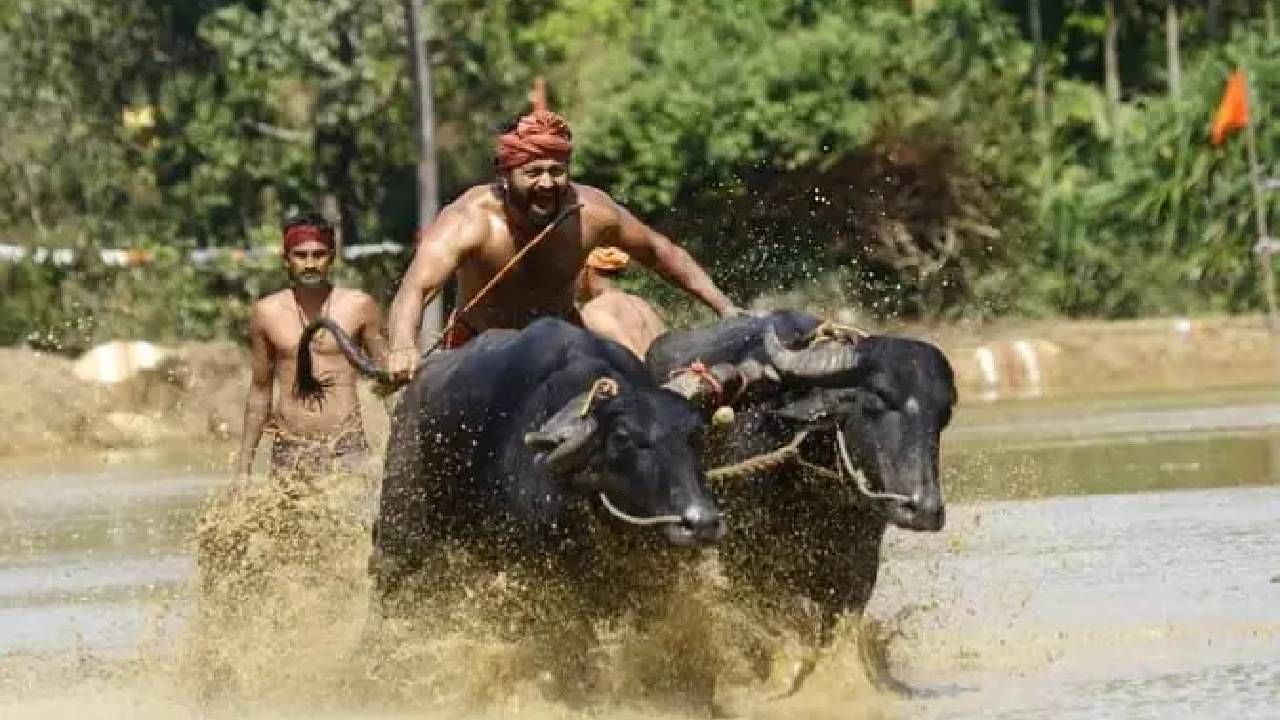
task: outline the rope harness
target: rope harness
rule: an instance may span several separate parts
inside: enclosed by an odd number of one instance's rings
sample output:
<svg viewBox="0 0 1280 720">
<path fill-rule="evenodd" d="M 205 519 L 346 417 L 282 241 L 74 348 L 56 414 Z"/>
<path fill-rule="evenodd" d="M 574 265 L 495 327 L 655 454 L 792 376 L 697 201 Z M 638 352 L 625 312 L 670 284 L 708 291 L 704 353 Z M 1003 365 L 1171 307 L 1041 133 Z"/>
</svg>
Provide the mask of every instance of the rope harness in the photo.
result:
<svg viewBox="0 0 1280 720">
<path fill-rule="evenodd" d="M 695 361 L 686 367 L 676 369 L 671 371 L 668 377 L 672 379 L 685 374 L 692 374 L 710 387 L 713 393 L 713 403 L 720 404 L 724 396 L 724 388 L 722 384 L 702 361 Z"/>
<path fill-rule="evenodd" d="M 773 451 L 754 456 L 738 463 L 711 470 L 706 473 L 708 481 L 737 480 L 756 474 L 773 470 L 792 462 L 828 480 L 843 481 L 847 473 L 860 494 L 870 500 L 887 500 L 908 503 L 912 500 L 909 496 L 897 493 L 876 491 L 872 489 L 865 473 L 854 466 L 842 431 L 835 429 L 835 440 L 838 460 L 836 471 L 805 460 L 799 448 L 811 431 L 807 429 L 797 432 L 790 442 Z"/>
<path fill-rule="evenodd" d="M 741 462 L 711 470 L 706 473 L 707 481 L 736 480 L 755 474 L 772 470 L 795 460 L 818 471 L 826 477 L 839 476 L 825 468 L 807 463 L 801 458 L 799 447 L 808 436 L 809 430 L 798 431 L 791 441 L 775 450 L 751 457 Z"/>
<path fill-rule="evenodd" d="M 822 321 L 811 333 L 809 339 L 810 346 L 819 342 L 828 341 L 853 340 L 855 342 L 859 339 L 870 338 L 871 332 L 855 326 L 839 324 L 833 321 Z"/>
<path fill-rule="evenodd" d="M 596 380 L 584 399 L 583 404 L 579 412 L 579 417 L 585 418 L 590 412 L 593 404 L 597 397 L 615 397 L 619 392 L 620 388 L 618 383 L 615 379 L 607 377 L 601 377 Z"/>
<path fill-rule="evenodd" d="M 659 515 L 648 517 L 638 517 L 630 515 L 617 508 L 612 503 L 604 493 L 600 492 L 598 496 L 603 507 L 614 517 L 629 524 L 641 526 L 648 526 L 668 524 L 681 524 L 684 519 L 677 515 Z"/>
<path fill-rule="evenodd" d="M 712 392 L 712 404 L 717 407 L 712 416 L 712 425 L 718 428 L 726 427 L 735 421 L 736 415 L 732 405 L 740 399 L 748 388 L 748 381 L 741 369 L 736 369 L 738 383 L 732 397 L 726 397 L 725 385 L 703 361 L 697 360 L 684 367 L 671 370 L 667 379 L 672 380 L 684 375 L 693 375 L 701 382 L 709 386 Z"/>
</svg>

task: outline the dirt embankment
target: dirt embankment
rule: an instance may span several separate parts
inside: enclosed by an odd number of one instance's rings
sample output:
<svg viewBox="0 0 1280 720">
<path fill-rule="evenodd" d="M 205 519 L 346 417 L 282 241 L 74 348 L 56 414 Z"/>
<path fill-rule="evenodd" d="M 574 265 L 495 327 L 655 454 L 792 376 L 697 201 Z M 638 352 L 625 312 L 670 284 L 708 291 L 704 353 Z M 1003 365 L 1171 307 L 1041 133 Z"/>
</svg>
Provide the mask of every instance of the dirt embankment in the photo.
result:
<svg viewBox="0 0 1280 720">
<path fill-rule="evenodd" d="M 947 327 L 938 328 L 900 327 L 891 331 L 932 340 L 945 350 L 955 369 L 962 402 L 1001 400 L 1005 398 L 1117 391 L 1172 391 L 1269 383 L 1277 381 L 1277 343 L 1260 317 L 1159 319 L 1125 322 L 1081 322 L 1005 323 L 977 328 Z M 0 455 L 182 444 L 222 444 L 229 448 L 239 436 L 248 377 L 248 352 L 232 342 L 182 344 L 174 348 L 158 367 L 112 385 L 76 379 L 70 359 L 19 349 L 0 349 L 0 359 L 7 371 L 0 378 Z M 385 434 L 386 417 L 366 387 L 362 389 L 368 427 L 375 441 Z"/>
<path fill-rule="evenodd" d="M 0 378 L 0 393 L 7 401 L 0 405 L 0 454 L 21 454 L 73 448 L 85 449 L 133 447 L 179 442 L 217 442 L 231 439 L 239 430 L 248 377 L 248 353 L 232 342 L 185 344 L 177 348 L 155 368 L 114 384 L 80 380 L 73 372 L 72 359 L 23 349 L 0 349 L 0 361 L 7 370 Z"/>
<path fill-rule="evenodd" d="M 956 372 L 962 399 L 989 401 L 1010 398 L 1140 391 L 1176 392 L 1203 388 L 1269 384 L 1280 380 L 1280 336 L 1270 333 L 1263 317 L 1166 318 L 1108 322 L 1064 322 L 1002 323 L 977 329 L 943 328 L 905 332 L 935 341 L 945 350 Z"/>
</svg>

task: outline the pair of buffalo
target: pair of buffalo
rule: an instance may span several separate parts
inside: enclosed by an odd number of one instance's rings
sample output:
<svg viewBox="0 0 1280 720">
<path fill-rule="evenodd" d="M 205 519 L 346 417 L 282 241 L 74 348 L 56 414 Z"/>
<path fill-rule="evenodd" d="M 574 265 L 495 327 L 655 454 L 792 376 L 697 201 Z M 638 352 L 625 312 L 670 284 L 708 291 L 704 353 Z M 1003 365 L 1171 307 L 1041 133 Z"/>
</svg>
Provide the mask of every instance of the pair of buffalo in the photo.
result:
<svg viewBox="0 0 1280 720">
<path fill-rule="evenodd" d="M 937 531 L 945 521 L 939 473 L 939 434 L 948 424 L 956 397 L 952 370 L 943 354 L 931 344 L 899 337 L 862 335 L 799 312 L 781 311 L 761 317 L 737 317 L 698 329 L 671 332 L 656 342 L 643 363 L 621 346 L 556 319 L 542 319 L 520 331 L 488 331 L 462 348 L 429 356 L 406 389 L 392 418 L 371 566 L 380 595 L 395 596 L 407 578 L 421 577 L 444 547 L 461 548 L 493 567 L 534 566 L 570 584 L 599 585 L 594 569 L 604 565 L 641 568 L 676 546 L 716 545 L 728 580 L 758 592 L 796 595 L 818 607 L 828 630 L 842 612 L 861 612 L 875 584 L 882 537 L 889 523 L 912 530 Z M 377 371 L 345 337 L 339 345 L 366 374 Z M 300 393 L 318 389 L 306 356 L 299 363 Z M 713 494 L 707 484 L 711 477 L 734 476 Z M 302 337 L 304 349 L 323 321 Z"/>
</svg>

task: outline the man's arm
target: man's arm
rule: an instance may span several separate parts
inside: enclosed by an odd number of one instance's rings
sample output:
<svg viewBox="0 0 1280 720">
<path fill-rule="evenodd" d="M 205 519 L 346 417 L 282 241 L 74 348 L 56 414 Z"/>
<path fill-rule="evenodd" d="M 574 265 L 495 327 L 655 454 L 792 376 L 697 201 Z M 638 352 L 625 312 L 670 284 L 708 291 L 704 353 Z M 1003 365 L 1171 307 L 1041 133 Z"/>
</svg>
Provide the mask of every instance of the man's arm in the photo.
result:
<svg viewBox="0 0 1280 720">
<path fill-rule="evenodd" d="M 669 281 L 700 300 L 722 317 L 740 312 L 728 297 L 724 295 L 689 253 L 640 221 L 624 208 L 615 205 L 619 214 L 619 224 L 614 241 L 619 248 L 626 251 L 639 262 L 659 273 Z"/>
<path fill-rule="evenodd" d="M 479 212 L 466 207 L 451 206 L 445 209 L 422 235 L 414 256 L 391 305 L 388 319 L 390 344 L 388 369 L 394 378 L 407 379 L 413 374 L 418 358 L 416 340 L 425 298 L 443 285 L 467 255 L 482 242 L 487 228 L 485 219 Z"/>
<path fill-rule="evenodd" d="M 260 305 L 255 305 L 252 313 L 250 329 L 251 351 L 251 382 L 245 408 L 241 445 L 237 466 L 237 480 L 246 481 L 251 471 L 255 452 L 270 414 L 272 401 L 272 387 L 275 370 L 275 363 L 269 339 L 266 334 L 264 312 Z"/>
</svg>

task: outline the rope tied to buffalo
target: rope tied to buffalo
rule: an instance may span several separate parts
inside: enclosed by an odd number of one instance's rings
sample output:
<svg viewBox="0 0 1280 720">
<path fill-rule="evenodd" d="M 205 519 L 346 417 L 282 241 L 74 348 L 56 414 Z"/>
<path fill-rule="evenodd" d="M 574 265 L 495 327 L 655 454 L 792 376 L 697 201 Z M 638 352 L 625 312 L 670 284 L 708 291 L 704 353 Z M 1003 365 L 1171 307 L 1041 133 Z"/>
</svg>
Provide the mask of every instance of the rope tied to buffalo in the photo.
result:
<svg viewBox="0 0 1280 720">
<path fill-rule="evenodd" d="M 706 475 L 708 481 L 735 480 L 755 474 L 772 470 L 792 462 L 807 468 L 829 479 L 840 479 L 840 474 L 823 467 L 805 461 L 800 454 L 800 446 L 808 436 L 809 430 L 805 429 L 796 433 L 791 441 L 775 450 L 757 455 L 737 463 L 708 471 Z"/>
<path fill-rule="evenodd" d="M 599 397 L 613 397 L 617 395 L 619 391 L 619 384 L 615 379 L 607 377 L 601 377 L 594 382 L 590 390 L 584 398 L 582 406 L 579 412 L 579 417 L 586 417 L 590 412 L 594 402 Z"/>
<path fill-rule="evenodd" d="M 626 513 L 613 504 L 604 492 L 598 492 L 598 498 L 602 505 L 609 514 L 620 520 L 629 524 L 640 526 L 667 525 L 677 525 L 683 523 L 683 518 L 678 515 L 659 515 L 647 517 L 638 517 Z"/>
<path fill-rule="evenodd" d="M 692 374 L 710 387 L 713 393 L 712 399 L 714 403 L 720 403 L 724 396 L 724 387 L 704 362 L 697 360 L 685 367 L 677 368 L 669 373 L 669 379 L 685 374 Z"/>
<path fill-rule="evenodd" d="M 826 320 L 821 323 L 810 333 L 808 342 L 809 346 L 824 341 L 850 341 L 855 343 L 859 340 L 871 337 L 871 332 L 855 326 L 841 324 L 830 320 Z"/>
<path fill-rule="evenodd" d="M 810 431 L 806 429 L 797 432 L 789 442 L 775 450 L 757 455 L 737 463 L 708 471 L 706 475 L 708 481 L 735 480 L 759 473 L 773 470 L 789 463 L 794 463 L 825 479 L 843 481 L 847 473 L 861 495 L 870 500 L 885 500 L 909 503 L 911 498 L 903 494 L 873 490 L 865 473 L 854 465 L 842 431 L 834 430 L 837 455 L 837 470 L 832 470 L 805 460 L 799 450 Z"/>
</svg>

